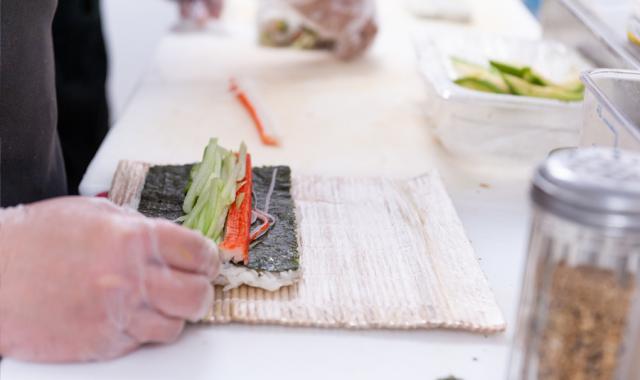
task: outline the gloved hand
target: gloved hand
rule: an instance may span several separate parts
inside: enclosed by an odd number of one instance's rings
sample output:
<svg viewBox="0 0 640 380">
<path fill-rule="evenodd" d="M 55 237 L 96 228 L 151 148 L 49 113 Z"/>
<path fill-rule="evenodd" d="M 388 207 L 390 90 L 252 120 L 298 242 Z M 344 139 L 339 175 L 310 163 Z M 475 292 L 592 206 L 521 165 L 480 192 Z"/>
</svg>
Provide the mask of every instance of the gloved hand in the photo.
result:
<svg viewBox="0 0 640 380">
<path fill-rule="evenodd" d="M 23 360 L 47 362 L 91 361 L 115 358 L 131 351 L 145 343 L 165 343 L 175 341 L 185 325 L 185 320 L 196 321 L 204 317 L 213 302 L 213 289 L 209 281 L 217 275 L 219 267 L 217 247 L 201 235 L 166 221 L 148 219 L 132 211 L 126 211 L 105 200 L 68 197 L 0 211 L 0 355 Z"/>
<path fill-rule="evenodd" d="M 336 40 L 334 52 L 339 58 L 347 60 L 361 55 L 371 44 L 375 38 L 378 30 L 375 20 L 375 7 L 374 0 L 286 0 L 289 5 L 305 18 L 307 22 L 323 36 Z"/>
<path fill-rule="evenodd" d="M 216 19 L 219 18 L 223 7 L 223 0 L 178 0 L 180 12 L 182 18 L 186 19 L 195 20 L 199 22 L 203 22 L 210 18 Z"/>
</svg>

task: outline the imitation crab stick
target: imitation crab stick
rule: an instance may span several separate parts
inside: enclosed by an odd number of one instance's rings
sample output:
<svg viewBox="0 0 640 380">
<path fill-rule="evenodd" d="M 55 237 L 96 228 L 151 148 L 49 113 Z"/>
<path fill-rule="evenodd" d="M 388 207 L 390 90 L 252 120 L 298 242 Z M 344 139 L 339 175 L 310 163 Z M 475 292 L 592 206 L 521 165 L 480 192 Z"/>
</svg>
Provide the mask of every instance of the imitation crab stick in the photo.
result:
<svg viewBox="0 0 640 380">
<path fill-rule="evenodd" d="M 255 125 L 261 140 L 264 145 L 273 146 L 279 145 L 279 141 L 272 133 L 267 122 L 267 118 L 265 112 L 262 107 L 260 107 L 255 96 L 252 95 L 246 85 L 241 86 L 239 82 L 233 78 L 230 81 L 230 90 L 235 96 L 249 114 Z"/>
<path fill-rule="evenodd" d="M 225 233 L 223 242 L 219 246 L 223 259 L 228 262 L 231 261 L 237 263 L 248 263 L 249 256 L 250 234 L 252 211 L 252 168 L 250 155 L 246 155 L 246 175 L 236 194 L 236 203 L 230 207 L 226 221 Z"/>
</svg>

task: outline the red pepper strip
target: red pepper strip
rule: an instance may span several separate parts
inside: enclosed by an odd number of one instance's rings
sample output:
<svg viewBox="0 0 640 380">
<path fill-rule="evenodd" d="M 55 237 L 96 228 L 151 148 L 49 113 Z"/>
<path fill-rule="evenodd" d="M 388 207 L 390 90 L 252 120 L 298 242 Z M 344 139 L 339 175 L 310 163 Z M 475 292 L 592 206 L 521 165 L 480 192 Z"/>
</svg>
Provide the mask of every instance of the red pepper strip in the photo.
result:
<svg viewBox="0 0 640 380">
<path fill-rule="evenodd" d="M 261 140 L 264 145 L 273 146 L 280 145 L 277 139 L 267 133 L 265 126 L 258 112 L 258 111 L 249 97 L 239 86 L 235 79 L 230 79 L 230 90 L 236 97 L 249 114 L 253 121 L 259 134 Z"/>
<path fill-rule="evenodd" d="M 229 209 L 225 227 L 225 237 L 219 248 L 222 251 L 223 257 L 230 257 L 232 261 L 248 263 L 249 257 L 250 234 L 252 206 L 252 168 L 250 155 L 247 154 L 246 161 L 246 177 L 243 179 L 244 183 L 238 190 L 236 196 L 236 200 L 241 194 L 245 194 L 239 206 L 232 204 Z"/>
</svg>

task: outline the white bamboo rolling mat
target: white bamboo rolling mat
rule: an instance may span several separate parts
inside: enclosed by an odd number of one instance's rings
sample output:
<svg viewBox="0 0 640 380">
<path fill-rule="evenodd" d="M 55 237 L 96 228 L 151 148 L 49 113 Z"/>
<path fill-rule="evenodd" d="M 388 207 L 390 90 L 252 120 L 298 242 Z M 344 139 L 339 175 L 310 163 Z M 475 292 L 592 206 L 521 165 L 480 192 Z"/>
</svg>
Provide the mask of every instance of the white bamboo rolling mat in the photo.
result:
<svg viewBox="0 0 640 380">
<path fill-rule="evenodd" d="M 292 192 L 296 204 L 298 223 L 298 235 L 303 273 L 301 281 L 296 285 L 271 292 L 244 286 L 224 293 L 221 287 L 216 288 L 214 307 L 204 322 L 217 323 L 236 322 L 316 327 L 422 329 L 441 328 L 465 330 L 482 333 L 493 333 L 505 330 L 505 321 L 478 263 L 463 227 L 437 173 L 433 172 L 411 180 L 365 179 L 294 176 Z M 113 181 L 110 197 L 117 204 L 137 208 L 149 164 L 121 161 Z"/>
</svg>

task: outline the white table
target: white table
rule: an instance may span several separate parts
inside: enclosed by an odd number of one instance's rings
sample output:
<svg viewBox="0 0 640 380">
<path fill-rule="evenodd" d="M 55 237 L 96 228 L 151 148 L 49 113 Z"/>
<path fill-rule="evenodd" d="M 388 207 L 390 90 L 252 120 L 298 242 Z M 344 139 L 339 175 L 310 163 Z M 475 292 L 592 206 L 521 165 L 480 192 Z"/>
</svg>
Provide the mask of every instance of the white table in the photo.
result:
<svg viewBox="0 0 640 380">
<path fill-rule="evenodd" d="M 198 159 L 208 136 L 219 135 L 224 145 L 231 147 L 246 139 L 258 164 L 287 163 L 297 171 L 333 174 L 411 176 L 435 167 L 440 170 L 485 272 L 510 326 L 505 334 L 488 337 L 459 332 L 431 331 L 348 331 L 236 325 L 190 327 L 176 345 L 148 347 L 119 360 L 103 363 L 75 365 L 33 365 L 5 359 L 0 366 L 1 380 L 52 379 L 232 379 L 236 378 L 311 379 L 339 378 L 350 379 L 434 379 L 452 374 L 465 379 L 500 379 L 504 376 L 518 299 L 528 225 L 527 174 L 505 178 L 504 173 L 468 171 L 442 151 L 431 136 L 420 106 L 426 102 L 408 34 L 415 22 L 393 1 L 381 2 L 382 35 L 368 58 L 350 65 L 335 62 L 321 54 L 257 50 L 244 30 L 227 26 L 204 35 L 169 35 L 160 46 L 155 64 L 139 88 L 122 119 L 113 128 L 86 175 L 80 191 L 88 196 L 107 189 L 118 159 L 136 159 L 154 162 L 188 162 Z M 226 80 L 231 74 L 254 78 L 275 118 L 285 145 L 279 149 L 261 147 L 244 113 L 226 91 Z M 533 37 L 540 36 L 537 24 L 515 0 L 478 0 L 474 3 L 477 27 Z M 239 0 L 229 10 L 234 25 L 247 25 L 250 20 L 247 3 Z"/>
</svg>

